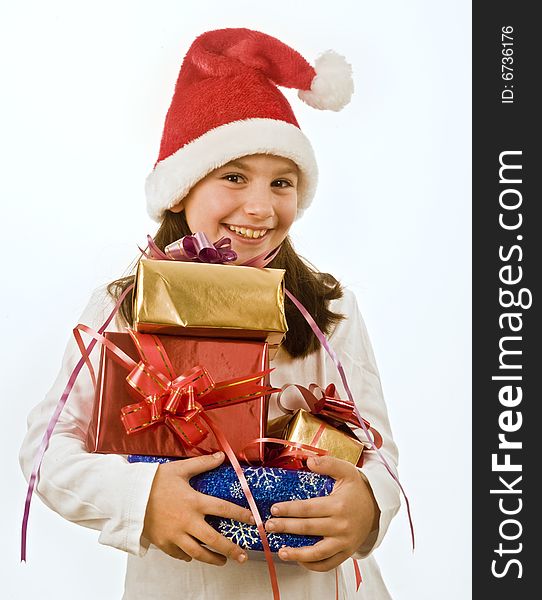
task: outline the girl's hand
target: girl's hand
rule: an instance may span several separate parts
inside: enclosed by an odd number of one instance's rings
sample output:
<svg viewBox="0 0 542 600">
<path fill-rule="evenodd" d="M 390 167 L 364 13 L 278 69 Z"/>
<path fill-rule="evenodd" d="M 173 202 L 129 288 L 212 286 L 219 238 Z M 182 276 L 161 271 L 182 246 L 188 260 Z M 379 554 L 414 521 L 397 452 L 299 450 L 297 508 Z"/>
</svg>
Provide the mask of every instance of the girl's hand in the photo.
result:
<svg viewBox="0 0 542 600">
<path fill-rule="evenodd" d="M 328 571 L 336 567 L 351 556 L 367 538 L 370 532 L 377 527 L 380 512 L 368 484 L 354 465 L 343 460 L 327 456 L 308 459 L 308 466 L 314 472 L 331 476 L 336 480 L 333 491 L 329 496 L 317 498 L 278 503 L 270 509 L 274 517 L 267 521 L 265 530 L 275 533 L 286 533 L 323 536 L 325 538 L 312 546 L 297 548 L 282 548 L 278 553 L 281 560 L 296 561 L 309 570 L 318 571 Z"/>
<path fill-rule="evenodd" d="M 210 564 L 223 566 L 229 557 L 242 563 L 248 559 L 245 551 L 212 528 L 204 519 L 205 515 L 214 515 L 254 524 L 251 512 L 230 502 L 197 492 L 189 484 L 189 479 L 198 474 L 218 467 L 224 461 L 224 453 L 220 452 L 215 454 L 161 464 L 158 468 L 153 482 L 145 515 L 143 535 L 153 544 L 172 557 L 187 561 L 194 559 Z M 217 553 L 203 547 L 202 542 L 212 547 Z"/>
</svg>

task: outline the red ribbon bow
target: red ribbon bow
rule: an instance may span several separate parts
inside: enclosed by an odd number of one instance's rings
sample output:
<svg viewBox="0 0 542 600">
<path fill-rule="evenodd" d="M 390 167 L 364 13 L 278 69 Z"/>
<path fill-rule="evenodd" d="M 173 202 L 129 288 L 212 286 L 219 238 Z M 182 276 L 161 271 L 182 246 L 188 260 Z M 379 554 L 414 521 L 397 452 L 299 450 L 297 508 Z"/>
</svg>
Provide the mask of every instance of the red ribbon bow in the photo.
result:
<svg viewBox="0 0 542 600">
<path fill-rule="evenodd" d="M 237 378 L 215 383 L 204 367 L 198 365 L 177 376 L 173 366 L 158 336 L 127 330 L 133 340 L 141 360 L 137 363 L 110 340 L 86 326 L 81 324 L 74 329 L 74 335 L 95 383 L 94 371 L 87 352 L 81 338 L 80 331 L 84 331 L 104 345 L 111 353 L 111 357 L 130 371 L 126 379 L 134 396 L 144 399 L 136 404 L 127 405 L 121 409 L 121 418 L 127 433 L 132 434 L 152 426 L 163 423 L 170 427 L 183 444 L 193 448 L 207 437 L 210 429 L 204 412 L 225 406 L 232 406 L 279 390 L 270 386 L 257 384 L 262 378 L 274 369 L 269 369 Z"/>
<path fill-rule="evenodd" d="M 309 388 L 296 384 L 288 384 L 284 385 L 277 398 L 278 405 L 284 413 L 292 412 L 298 408 L 306 408 L 299 406 L 290 409 L 281 402 L 281 397 L 283 393 L 287 388 L 292 386 L 296 387 L 301 394 L 311 414 L 320 417 L 329 422 L 337 424 L 347 423 L 356 428 L 363 428 L 361 423 L 356 414 L 353 402 L 348 399 L 341 399 L 338 395 L 335 384 L 331 383 L 324 389 L 320 386 L 314 383 L 309 385 Z M 366 428 L 374 438 L 368 441 L 373 447 L 380 448 L 382 445 L 382 438 L 379 432 L 369 424 L 368 420 L 362 419 Z M 365 444 L 368 440 L 361 440 Z"/>
<path fill-rule="evenodd" d="M 160 423 L 165 423 L 178 435 L 184 444 L 194 447 L 207 437 L 209 430 L 199 415 L 205 408 L 195 399 L 207 393 L 216 386 L 206 369 L 200 366 L 194 367 L 173 380 L 169 379 L 151 364 L 141 361 L 130 373 L 126 379 L 128 383 L 137 394 L 144 397 L 143 401 L 123 407 L 121 411 L 121 418 L 127 433 L 132 434 Z"/>
<path fill-rule="evenodd" d="M 107 346 L 121 362 L 125 366 L 132 369 L 126 379 L 134 395 L 144 398 L 139 403 L 127 405 L 121 409 L 121 418 L 128 434 L 132 434 L 157 424 L 163 423 L 170 427 L 183 444 L 193 448 L 208 436 L 209 429 L 203 416 L 204 411 L 224 406 L 230 406 L 271 393 L 277 389 L 258 383 L 271 369 L 216 383 L 204 367 L 198 365 L 176 377 L 173 366 L 159 338 L 153 335 L 143 334 L 130 330 L 129 332 L 135 344 L 141 359 L 137 364 L 115 346 L 109 342 Z"/>
</svg>

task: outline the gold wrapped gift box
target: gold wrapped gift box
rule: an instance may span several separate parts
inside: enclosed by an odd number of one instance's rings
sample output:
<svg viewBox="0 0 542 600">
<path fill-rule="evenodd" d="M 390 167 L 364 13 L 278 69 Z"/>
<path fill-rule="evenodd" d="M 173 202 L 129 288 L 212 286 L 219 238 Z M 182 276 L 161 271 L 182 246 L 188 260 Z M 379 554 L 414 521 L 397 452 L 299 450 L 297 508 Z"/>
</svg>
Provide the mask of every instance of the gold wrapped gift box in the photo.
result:
<svg viewBox="0 0 542 600">
<path fill-rule="evenodd" d="M 284 269 L 257 268 L 228 265 L 145 259 L 138 263 L 134 296 L 134 330 L 151 333 L 267 341 L 271 359 L 285 336 L 287 327 L 284 310 Z"/>
<path fill-rule="evenodd" d="M 355 465 L 360 464 L 365 445 L 355 437 L 348 426 L 344 425 L 344 430 L 337 428 L 323 420 L 302 409 L 298 409 L 295 413 L 281 416 L 268 422 L 267 436 L 304 444 L 328 451 L 329 455 L 349 462 Z M 287 458 L 289 450 L 285 449 L 281 454 L 281 458 Z M 320 429 L 324 425 L 323 431 Z"/>
</svg>

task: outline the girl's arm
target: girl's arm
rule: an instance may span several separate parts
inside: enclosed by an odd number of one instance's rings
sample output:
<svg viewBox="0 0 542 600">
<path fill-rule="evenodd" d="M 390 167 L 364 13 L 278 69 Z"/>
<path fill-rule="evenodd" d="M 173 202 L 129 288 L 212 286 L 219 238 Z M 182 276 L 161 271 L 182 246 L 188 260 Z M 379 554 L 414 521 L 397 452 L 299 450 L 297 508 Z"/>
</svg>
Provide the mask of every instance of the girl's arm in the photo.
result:
<svg viewBox="0 0 542 600">
<path fill-rule="evenodd" d="M 128 464 L 123 456 L 94 454 L 86 452 L 84 442 L 93 406 L 94 392 L 88 371 L 85 366 L 79 376 L 56 426 L 41 465 L 37 494 L 47 506 L 68 520 L 90 528 L 100 530 L 99 542 L 141 556 L 146 552 L 146 543 L 141 538 L 147 501 L 158 464 L 143 463 Z M 28 429 L 20 451 L 20 464 L 26 479 L 30 476 L 36 452 L 48 423 L 70 375 L 81 355 L 72 336 L 68 343 L 62 362 L 60 373 L 47 395 L 30 413 L 28 419 Z M 100 288 L 93 295 L 88 305 L 78 321 L 96 329 L 104 322 L 114 305 L 104 288 Z M 98 346 L 92 353 L 92 363 L 97 372 L 100 351 Z"/>
<path fill-rule="evenodd" d="M 265 524 L 268 531 L 323 536 L 322 540 L 312 546 L 300 548 L 284 548 L 279 551 L 279 557 L 285 560 L 298 562 L 310 570 L 327 571 L 337 566 L 353 555 L 357 558 L 364 558 L 380 543 L 390 523 L 400 506 L 398 486 L 374 451 L 367 451 L 362 469 L 358 469 L 348 462 L 330 457 L 308 460 L 308 466 L 313 471 L 332 476 L 336 481 L 333 492 L 330 496 L 307 500 L 297 500 L 276 504 L 271 509 L 274 517 Z M 348 317 L 338 325 L 329 340 L 344 368 L 349 385 L 360 412 L 384 437 L 381 451 L 394 473 L 397 466 L 397 449 L 393 441 L 376 366 L 369 339 L 354 296 L 351 292 L 345 291 L 345 297 L 333 307 L 334 311 L 343 313 Z M 339 395 L 343 398 L 347 396 L 334 362 L 326 355 L 324 360 L 326 385 L 331 382 L 336 384 Z"/>
<path fill-rule="evenodd" d="M 397 476 L 398 450 L 393 438 L 386 405 L 384 399 L 379 374 L 370 339 L 355 296 L 350 290 L 345 290 L 343 303 L 338 310 L 348 317 L 339 323 L 330 338 L 330 342 L 344 367 L 349 385 L 360 414 L 382 435 L 383 443 L 380 451 Z M 391 521 L 400 508 L 400 489 L 374 451 L 368 451 L 365 455 L 361 472 L 368 482 L 380 512 L 377 529 L 372 532 L 356 554 L 355 558 L 363 558 L 380 545 Z M 332 382 L 336 384 L 339 395 L 343 398 L 347 396 L 333 361 L 326 354 L 326 367 L 327 383 Z"/>
<path fill-rule="evenodd" d="M 146 552 L 150 542 L 173 557 L 185 560 L 195 559 L 212 564 L 223 565 L 228 557 L 244 562 L 247 556 L 239 546 L 217 533 L 204 521 L 206 513 L 251 523 L 251 512 L 234 504 L 201 494 L 190 487 L 189 480 L 192 475 L 217 467 L 223 460 L 225 455 L 193 458 L 166 465 L 143 463 L 128 463 L 123 456 L 88 453 L 84 443 L 94 401 L 94 389 L 87 369 L 83 368 L 62 413 L 42 462 L 37 492 L 46 505 L 70 521 L 101 531 L 99 542 L 141 556 Z M 28 418 L 28 431 L 21 449 L 20 462 L 27 480 L 33 467 L 34 457 L 46 427 L 71 373 L 81 354 L 72 338 L 68 344 L 57 380 L 43 402 L 33 409 Z M 115 305 L 104 290 L 99 290 L 94 295 L 79 321 L 95 329 L 100 327 Z M 100 352 L 98 347 L 93 353 L 92 362 L 97 373 Z M 196 539 L 208 544 L 215 552 L 203 547 Z"/>
</svg>

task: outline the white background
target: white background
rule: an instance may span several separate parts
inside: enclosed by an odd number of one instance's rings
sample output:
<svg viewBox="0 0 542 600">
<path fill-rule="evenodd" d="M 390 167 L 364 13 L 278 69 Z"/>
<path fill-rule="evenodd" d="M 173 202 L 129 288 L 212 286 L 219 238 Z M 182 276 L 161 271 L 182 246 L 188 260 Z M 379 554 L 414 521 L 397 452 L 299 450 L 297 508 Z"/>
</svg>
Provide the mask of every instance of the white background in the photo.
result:
<svg viewBox="0 0 542 600">
<path fill-rule="evenodd" d="M 317 111 L 302 104 L 293 91 L 286 92 L 302 128 L 313 143 L 320 167 L 320 184 L 313 205 L 292 231 L 298 250 L 322 270 L 328 270 L 356 292 L 375 348 L 395 437 L 401 450 L 400 475 L 411 502 L 417 539 L 417 550 L 412 554 L 406 511 L 403 506 L 376 555 L 393 598 L 400 600 L 462 600 L 470 597 L 471 524 L 470 409 L 470 184 L 471 138 L 470 3 L 464 0 L 294 2 L 277 0 L 263 4 L 236 0 L 197 2 L 96 1 L 87 3 L 52 0 L 14 3 L 2 9 L 0 31 L 3 90 L 0 102 L 3 228 L 1 331 L 2 397 L 1 597 L 7 599 L 119 599 L 122 593 L 125 556 L 121 552 L 98 545 L 96 533 L 65 522 L 35 499 L 31 512 L 28 565 L 19 565 L 19 531 L 26 487 L 16 460 L 29 409 L 42 398 L 55 377 L 66 341 L 93 288 L 122 274 L 155 226 L 145 213 L 144 179 L 156 160 L 163 123 L 182 58 L 195 37 L 207 29 L 242 26 L 262 30 L 291 45 L 311 62 L 329 47 L 346 56 L 354 70 L 356 91 L 351 104 L 339 113 Z"/>
</svg>

